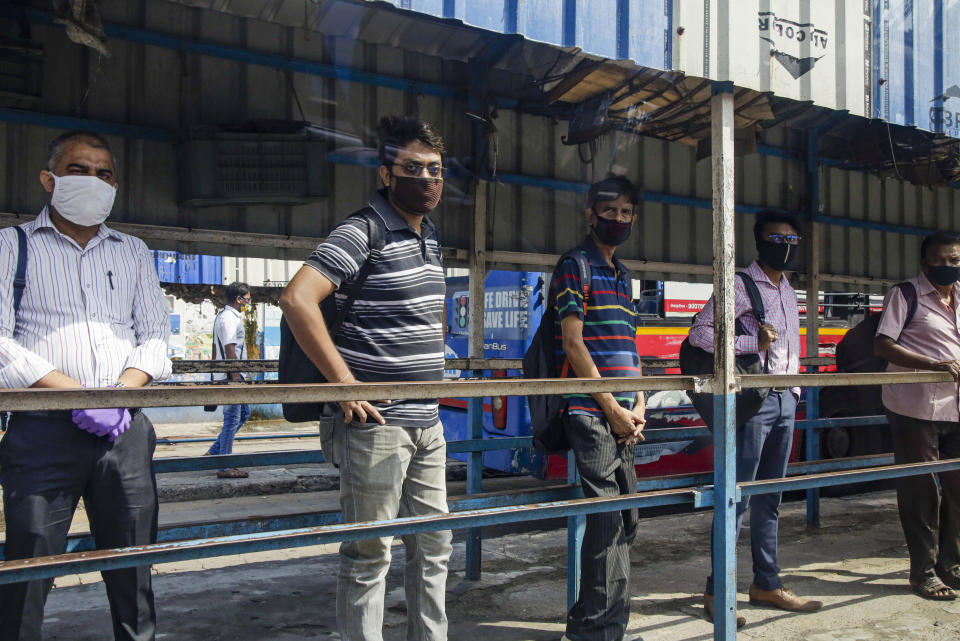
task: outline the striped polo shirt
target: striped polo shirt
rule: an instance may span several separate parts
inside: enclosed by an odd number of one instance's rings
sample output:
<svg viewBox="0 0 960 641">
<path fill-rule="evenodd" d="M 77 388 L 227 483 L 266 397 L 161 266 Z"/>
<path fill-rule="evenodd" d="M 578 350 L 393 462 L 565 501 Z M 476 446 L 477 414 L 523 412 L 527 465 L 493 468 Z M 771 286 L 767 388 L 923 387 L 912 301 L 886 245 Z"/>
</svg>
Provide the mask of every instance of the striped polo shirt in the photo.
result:
<svg viewBox="0 0 960 641">
<path fill-rule="evenodd" d="M 440 247 L 435 227 L 428 217 L 423 218 L 422 236 L 414 231 L 386 200 L 385 192 L 375 193 L 367 205 L 383 220 L 385 244 L 357 297 L 335 340 L 339 351 L 357 380 L 363 382 L 406 381 L 438 381 L 442 379 L 444 360 L 445 281 Z M 366 220 L 359 216 L 350 216 L 338 225 L 304 263 L 319 271 L 337 287 L 336 300 L 339 308 L 346 300 L 345 294 L 371 253 Z M 429 427 L 439 422 L 438 399 L 408 399 L 374 404 L 388 423 L 415 428 Z"/>
<path fill-rule="evenodd" d="M 551 285 L 551 294 L 555 304 L 556 317 L 557 363 L 560 368 L 567 358 L 562 349 L 561 319 L 574 312 L 584 321 L 583 334 L 584 342 L 602 377 L 639 376 L 641 372 L 635 340 L 637 316 L 631 297 L 630 274 L 620 261 L 614 258 L 614 267 L 610 266 L 589 236 L 576 250 L 585 255 L 591 266 L 591 283 L 584 317 L 584 291 L 577 262 L 572 259 L 562 261 L 555 272 Z M 568 413 L 603 417 L 603 413 L 590 394 L 566 394 Z M 625 408 L 632 409 L 636 401 L 636 392 L 616 392 L 613 397 Z"/>
</svg>

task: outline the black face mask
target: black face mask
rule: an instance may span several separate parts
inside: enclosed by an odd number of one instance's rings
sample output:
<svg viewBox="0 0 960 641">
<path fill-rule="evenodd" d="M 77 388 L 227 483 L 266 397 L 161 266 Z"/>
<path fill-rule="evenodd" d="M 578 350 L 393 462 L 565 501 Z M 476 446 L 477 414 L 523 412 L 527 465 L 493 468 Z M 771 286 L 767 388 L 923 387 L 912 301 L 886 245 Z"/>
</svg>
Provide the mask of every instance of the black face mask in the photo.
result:
<svg viewBox="0 0 960 641">
<path fill-rule="evenodd" d="M 948 286 L 960 280 L 960 267 L 951 265 L 943 265 L 941 266 L 927 266 L 927 270 L 926 274 L 928 279 L 936 285 L 943 286 Z"/>
<path fill-rule="evenodd" d="M 760 261 L 775 270 L 782 271 L 791 267 L 797 252 L 798 246 L 796 245 L 775 243 L 766 240 L 757 242 L 757 250 Z"/>
<path fill-rule="evenodd" d="M 392 200 L 403 210 L 414 214 L 425 214 L 437 207 L 443 188 L 443 180 L 439 178 L 423 178 L 400 176 L 393 175 L 394 186 L 389 189 Z"/>
<path fill-rule="evenodd" d="M 592 228 L 598 239 L 605 244 L 613 246 L 618 246 L 628 239 L 632 230 L 633 222 L 621 222 L 617 220 L 611 220 L 596 216 L 596 222 Z"/>
</svg>

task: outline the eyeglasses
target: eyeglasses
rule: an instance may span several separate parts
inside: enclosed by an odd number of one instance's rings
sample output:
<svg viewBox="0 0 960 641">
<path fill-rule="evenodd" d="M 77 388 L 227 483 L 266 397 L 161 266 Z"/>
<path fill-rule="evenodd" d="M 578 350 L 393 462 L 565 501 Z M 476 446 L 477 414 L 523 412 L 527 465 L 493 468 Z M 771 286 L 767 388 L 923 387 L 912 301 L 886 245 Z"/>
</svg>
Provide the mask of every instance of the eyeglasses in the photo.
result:
<svg viewBox="0 0 960 641">
<path fill-rule="evenodd" d="M 446 174 L 446 169 L 439 163 L 431 163 L 425 166 L 421 163 L 414 161 L 408 161 L 403 163 L 393 163 L 393 166 L 399 166 L 405 175 L 412 177 L 418 177 L 422 175 L 425 169 L 430 178 L 443 178 Z"/>
<path fill-rule="evenodd" d="M 781 244 L 798 245 L 802 238 L 798 235 L 770 234 L 767 238 L 768 241 L 777 244 Z"/>
<path fill-rule="evenodd" d="M 243 304 L 249 304 L 252 302 L 252 298 L 248 296 L 249 297 L 238 297 Z"/>
</svg>

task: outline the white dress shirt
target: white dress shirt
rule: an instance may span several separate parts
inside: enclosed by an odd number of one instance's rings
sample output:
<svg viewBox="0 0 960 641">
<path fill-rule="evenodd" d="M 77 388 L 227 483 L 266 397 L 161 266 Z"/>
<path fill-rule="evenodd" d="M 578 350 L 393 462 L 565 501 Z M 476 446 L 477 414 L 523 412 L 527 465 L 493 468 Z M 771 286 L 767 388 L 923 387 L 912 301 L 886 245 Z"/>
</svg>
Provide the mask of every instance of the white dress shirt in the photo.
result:
<svg viewBox="0 0 960 641">
<path fill-rule="evenodd" d="M 55 369 L 89 387 L 113 386 L 126 368 L 135 368 L 158 380 L 169 377 L 172 365 L 166 355 L 169 332 L 169 313 L 159 283 L 151 252 L 141 240 L 111 229 L 103 224 L 84 248 L 55 228 L 46 206 L 36 219 L 23 225 L 28 241 L 28 260 L 25 289 L 16 320 L 13 307 L 13 284 L 19 247 L 14 228 L 0 229 L 0 388 L 27 388 Z"/>
</svg>

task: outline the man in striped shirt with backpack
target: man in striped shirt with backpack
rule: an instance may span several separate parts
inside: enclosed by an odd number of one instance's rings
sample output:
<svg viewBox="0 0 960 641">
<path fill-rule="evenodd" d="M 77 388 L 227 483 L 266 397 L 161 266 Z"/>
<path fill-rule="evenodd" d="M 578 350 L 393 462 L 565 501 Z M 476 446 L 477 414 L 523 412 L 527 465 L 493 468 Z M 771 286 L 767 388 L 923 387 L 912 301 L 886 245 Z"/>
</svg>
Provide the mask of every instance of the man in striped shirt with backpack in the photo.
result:
<svg viewBox="0 0 960 641">
<path fill-rule="evenodd" d="M 639 192 L 626 177 L 613 177 L 591 185 L 585 216 L 590 233 L 581 245 L 564 255 L 553 274 L 550 299 L 556 313 L 557 360 L 560 377 L 594 378 L 620 376 L 638 376 L 642 374 L 635 341 L 637 315 L 632 300 L 630 272 L 613 256 L 618 246 L 629 237 L 639 201 Z M 645 402 L 643 392 L 565 394 L 564 432 L 574 453 L 585 497 L 606 497 L 635 493 L 637 484 L 633 444 L 643 439 Z M 581 556 L 580 597 L 568 613 L 564 641 L 621 641 L 629 621 L 630 575 L 629 547 L 635 537 L 638 517 L 636 510 L 587 514 Z M 589 264 L 589 279 L 582 269 L 580 264 Z"/>
<path fill-rule="evenodd" d="M 426 215 L 437 206 L 443 187 L 442 138 L 427 124 L 412 118 L 387 116 L 380 121 L 380 179 L 383 189 L 374 193 L 366 206 L 349 216 L 320 244 L 288 285 L 280 301 L 284 317 L 301 348 L 329 382 L 441 381 L 444 363 L 445 280 L 436 228 Z M 340 469 L 340 500 L 346 522 L 369 521 L 447 512 L 445 477 L 446 450 L 437 399 L 397 399 L 377 402 L 355 401 L 339 403 L 340 418 L 333 430 L 334 447 L 330 448 Z M 381 641 L 385 582 L 391 559 L 391 537 L 343 542 L 340 551 L 341 561 L 337 592 L 337 620 L 341 641 Z M 445 594 L 448 560 L 452 550 L 450 530 L 403 536 L 406 551 L 405 580 L 408 624 L 406 638 L 411 641 L 444 641 L 447 637 Z M 334 295 L 339 309 L 352 306 L 332 338 L 318 304 Z"/>
</svg>

